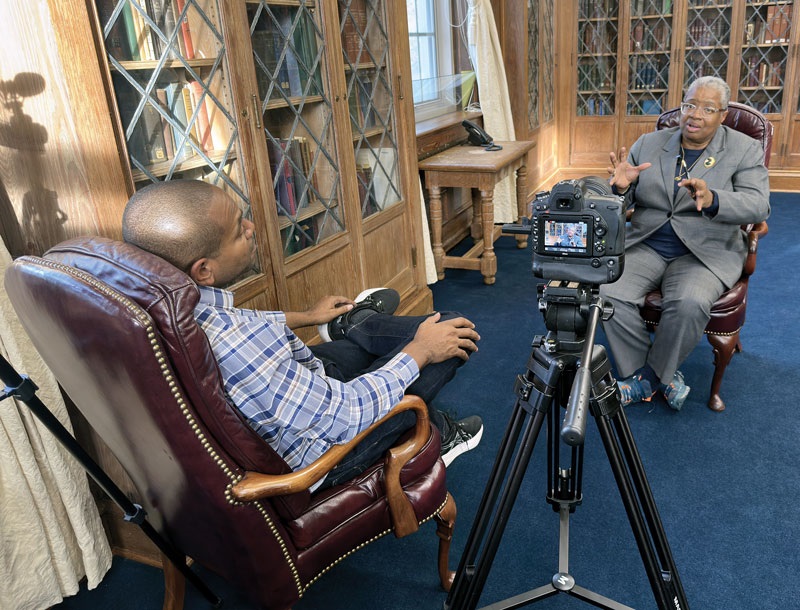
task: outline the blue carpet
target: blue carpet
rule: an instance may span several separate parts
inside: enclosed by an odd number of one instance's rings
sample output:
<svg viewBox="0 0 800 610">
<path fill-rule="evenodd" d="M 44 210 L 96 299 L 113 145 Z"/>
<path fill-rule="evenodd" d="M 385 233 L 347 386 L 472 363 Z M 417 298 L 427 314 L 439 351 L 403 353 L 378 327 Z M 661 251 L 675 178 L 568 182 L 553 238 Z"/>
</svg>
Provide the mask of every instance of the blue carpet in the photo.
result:
<svg viewBox="0 0 800 610">
<path fill-rule="evenodd" d="M 692 391 L 682 412 L 673 412 L 661 400 L 626 410 L 691 608 L 737 610 L 798 608 L 793 575 L 800 571 L 797 543 L 800 538 L 799 421 L 794 390 L 800 386 L 800 327 L 797 323 L 800 207 L 799 196 L 774 192 L 769 235 L 760 243 L 757 273 L 751 279 L 747 322 L 742 332 L 743 351 L 729 364 L 721 391 L 728 410 L 717 414 L 705 407 L 713 369 L 711 347 L 703 340 L 681 368 Z M 496 285 L 484 286 L 477 271 L 448 270 L 446 279 L 432 285 L 436 309 L 458 310 L 475 322 L 482 337 L 477 354 L 438 398 L 438 407 L 462 417 L 479 412 L 485 421 L 485 436 L 479 448 L 459 458 L 448 470 L 448 482 L 459 509 L 450 563 L 456 567 L 514 403 L 514 377 L 526 370 L 533 337 L 546 331 L 536 304 L 536 280 L 530 272 L 530 250 L 517 250 L 511 237 L 497 241 L 498 268 Z M 640 610 L 656 607 L 610 468 L 592 420 L 586 437 L 583 480 L 584 500 L 571 518 L 570 571 L 579 585 Z M 407 539 L 383 538 L 343 561 L 312 587 L 294 610 L 348 610 L 365 608 L 401 610 L 440 609 L 446 597 L 437 585 L 435 527 L 429 523 Z M 545 501 L 546 484 L 545 441 L 542 433 L 480 601 L 485 605 L 548 583 L 558 567 L 558 516 Z M 123 610 L 160 608 L 164 589 L 160 571 L 118 558 L 98 589 L 82 592 L 57 606 L 62 609 L 117 608 Z M 243 597 L 203 570 L 198 571 L 225 600 L 226 610 L 252 609 Z M 530 606 L 545 609 L 585 608 L 589 605 L 564 594 Z M 188 586 L 186 609 L 208 608 L 207 602 Z"/>
</svg>

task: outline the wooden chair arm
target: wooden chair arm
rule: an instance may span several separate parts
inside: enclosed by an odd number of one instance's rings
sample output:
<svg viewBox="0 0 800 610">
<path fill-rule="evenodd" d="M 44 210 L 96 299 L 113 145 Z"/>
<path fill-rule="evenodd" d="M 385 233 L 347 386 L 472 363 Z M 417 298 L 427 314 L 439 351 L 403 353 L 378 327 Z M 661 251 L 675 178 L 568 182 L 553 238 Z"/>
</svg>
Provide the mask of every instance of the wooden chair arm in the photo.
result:
<svg viewBox="0 0 800 610">
<path fill-rule="evenodd" d="M 333 446 L 317 460 L 303 469 L 282 475 L 267 474 L 248 471 L 241 480 L 232 487 L 232 496 L 239 501 L 252 501 L 267 497 L 290 494 L 305 490 L 323 477 L 360 442 L 386 420 L 408 410 L 415 410 L 417 418 L 413 435 L 404 443 L 389 450 L 386 457 L 385 476 L 386 493 L 396 536 L 401 537 L 418 530 L 418 523 L 412 507 L 401 486 L 399 475 L 405 464 L 421 450 L 430 437 L 430 423 L 426 404 L 419 397 L 407 395 L 388 413 L 359 434 L 348 443 Z"/>
<path fill-rule="evenodd" d="M 756 224 L 743 227 L 747 232 L 748 242 L 748 251 L 743 269 L 743 276 L 748 277 L 755 272 L 756 264 L 756 258 L 759 239 L 768 233 L 768 226 L 765 220 Z"/>
</svg>

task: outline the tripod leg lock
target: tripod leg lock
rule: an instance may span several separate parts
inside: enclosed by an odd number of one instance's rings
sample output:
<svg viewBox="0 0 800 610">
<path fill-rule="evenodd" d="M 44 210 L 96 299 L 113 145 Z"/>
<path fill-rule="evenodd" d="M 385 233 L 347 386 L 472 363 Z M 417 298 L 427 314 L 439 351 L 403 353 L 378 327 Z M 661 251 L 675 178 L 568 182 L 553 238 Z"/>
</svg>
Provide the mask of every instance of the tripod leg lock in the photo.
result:
<svg viewBox="0 0 800 610">
<path fill-rule="evenodd" d="M 140 525 L 145 522 L 146 516 L 146 512 L 141 505 L 133 504 L 134 512 L 130 513 L 125 513 L 123 517 L 125 521 L 131 522 L 135 524 Z"/>
<path fill-rule="evenodd" d="M 10 397 L 12 397 L 27 403 L 30 400 L 35 396 L 36 392 L 39 388 L 28 376 L 21 376 L 19 384 L 15 387 L 6 386 L 2 394 L 0 394 L 0 400 Z"/>
</svg>

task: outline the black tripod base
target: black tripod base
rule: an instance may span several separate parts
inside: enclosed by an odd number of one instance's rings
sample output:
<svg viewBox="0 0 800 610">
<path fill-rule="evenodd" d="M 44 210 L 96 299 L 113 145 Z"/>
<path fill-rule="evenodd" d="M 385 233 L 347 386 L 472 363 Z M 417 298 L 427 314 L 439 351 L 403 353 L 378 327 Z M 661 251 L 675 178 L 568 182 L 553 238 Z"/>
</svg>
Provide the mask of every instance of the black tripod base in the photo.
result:
<svg viewBox="0 0 800 610">
<path fill-rule="evenodd" d="M 560 593 L 564 593 L 600 608 L 611 610 L 635 610 L 630 607 L 619 603 L 575 584 L 571 575 L 559 573 L 553 576 L 553 583 L 544 585 L 536 589 L 530 591 L 484 607 L 480 610 L 509 610 L 519 608 L 550 597 Z"/>
</svg>

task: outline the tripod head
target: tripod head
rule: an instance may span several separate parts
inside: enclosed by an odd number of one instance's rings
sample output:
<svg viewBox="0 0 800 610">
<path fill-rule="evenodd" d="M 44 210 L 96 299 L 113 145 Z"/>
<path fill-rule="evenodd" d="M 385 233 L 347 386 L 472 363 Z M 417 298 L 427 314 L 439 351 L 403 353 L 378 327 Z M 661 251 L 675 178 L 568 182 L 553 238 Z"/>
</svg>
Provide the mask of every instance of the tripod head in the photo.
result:
<svg viewBox="0 0 800 610">
<path fill-rule="evenodd" d="M 561 438 L 572 447 L 582 445 L 585 437 L 586 421 L 593 381 L 591 366 L 593 355 L 596 330 L 599 319 L 608 320 L 613 314 L 612 304 L 605 305 L 600 297 L 598 285 L 560 280 L 549 280 L 546 285 L 538 285 L 539 303 L 548 333 L 544 338 L 538 336 L 534 342 L 537 348 L 551 354 L 557 353 L 572 356 L 580 352 L 580 365 L 577 369 L 566 406 L 566 411 L 561 430 Z"/>
<path fill-rule="evenodd" d="M 602 302 L 599 296 L 599 285 L 561 280 L 551 280 L 544 284 L 539 284 L 537 288 L 539 308 L 543 315 L 548 333 L 541 343 L 547 351 L 579 352 L 583 349 L 591 315 L 592 305 L 597 305 L 602 308 L 602 319 L 607 321 L 613 314 L 613 307 Z"/>
</svg>

